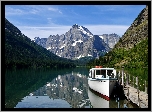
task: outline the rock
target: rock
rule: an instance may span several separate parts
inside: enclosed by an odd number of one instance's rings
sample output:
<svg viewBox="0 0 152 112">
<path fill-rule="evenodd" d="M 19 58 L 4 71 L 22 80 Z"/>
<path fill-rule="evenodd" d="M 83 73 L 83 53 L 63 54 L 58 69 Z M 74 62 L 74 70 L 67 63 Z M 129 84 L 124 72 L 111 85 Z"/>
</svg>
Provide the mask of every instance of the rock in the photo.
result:
<svg viewBox="0 0 152 112">
<path fill-rule="evenodd" d="M 67 32 L 66 33 L 59 36 L 60 35 L 51 35 L 47 38 L 41 40 L 41 39 L 37 37 L 35 38 L 35 42 L 55 54 L 61 57 L 71 59 L 73 60 L 78 59 L 84 57 L 88 57 L 88 56 L 96 58 L 100 56 L 100 54 L 104 54 L 110 51 L 110 47 L 104 41 L 104 40 L 97 35 L 93 35 L 88 29 L 82 26 L 76 24 L 74 25 L 73 25 L 71 29 Z"/>
<path fill-rule="evenodd" d="M 147 7 L 143 9 L 138 16 L 127 30 L 120 40 L 115 46 L 115 48 L 122 48 L 129 49 L 134 47 L 135 46 L 140 42 L 146 38 L 148 38 L 148 6 L 145 6 Z"/>
</svg>

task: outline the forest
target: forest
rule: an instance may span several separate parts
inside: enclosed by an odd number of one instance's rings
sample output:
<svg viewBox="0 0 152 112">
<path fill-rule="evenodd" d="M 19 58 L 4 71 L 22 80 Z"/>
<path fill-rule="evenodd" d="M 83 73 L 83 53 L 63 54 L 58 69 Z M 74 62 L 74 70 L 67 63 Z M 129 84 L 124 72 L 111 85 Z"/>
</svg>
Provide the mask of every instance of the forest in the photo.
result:
<svg viewBox="0 0 152 112">
<path fill-rule="evenodd" d="M 22 34 L 20 30 L 12 24 L 6 19 L 5 20 L 5 68 L 40 68 L 44 67 L 55 68 L 69 68 L 74 67 L 76 66 L 74 61 L 67 59 L 59 57 L 52 53 L 46 49 L 38 45 L 29 38 L 23 34 Z"/>
<path fill-rule="evenodd" d="M 127 68 L 139 68 L 148 67 L 148 38 L 147 38 L 143 40 L 142 41 L 132 48 L 128 50 L 127 50 L 124 48 L 116 48 L 112 50 L 108 53 L 107 53 L 103 56 L 99 57 L 99 59 L 97 59 L 91 60 L 88 64 L 87 62 L 87 66 L 90 66 L 101 65 L 105 67 L 110 67 L 121 68 L 123 66 Z"/>
</svg>

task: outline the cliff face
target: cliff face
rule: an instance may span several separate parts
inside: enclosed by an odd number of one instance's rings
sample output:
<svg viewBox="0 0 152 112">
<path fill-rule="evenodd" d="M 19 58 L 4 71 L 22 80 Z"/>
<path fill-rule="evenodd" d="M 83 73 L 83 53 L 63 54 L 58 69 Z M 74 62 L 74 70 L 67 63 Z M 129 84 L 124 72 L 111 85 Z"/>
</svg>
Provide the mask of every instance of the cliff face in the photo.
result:
<svg viewBox="0 0 152 112">
<path fill-rule="evenodd" d="M 40 46 L 34 42 L 29 38 L 23 34 L 21 32 L 18 28 L 11 23 L 5 18 L 5 64 L 6 68 L 10 68 L 14 67 L 21 68 L 26 68 L 33 67 L 31 68 L 48 67 L 46 66 L 54 67 L 61 66 L 63 67 L 68 65 L 69 66 L 73 65 L 71 60 L 69 60 L 61 58 L 54 54 L 48 51 L 44 48 Z M 43 46 L 45 45 L 46 39 L 41 39 L 41 43 L 39 43 Z"/>
<path fill-rule="evenodd" d="M 73 25 L 71 29 L 67 32 L 66 33 L 59 36 L 60 35 L 51 35 L 47 38 L 39 39 L 41 38 L 36 37 L 34 41 L 38 44 L 46 48 L 46 49 L 59 56 L 62 57 L 74 60 L 77 59 L 84 57 L 91 57 L 95 58 L 99 56 L 100 54 L 104 54 L 110 50 L 109 46 L 104 41 L 104 40 L 97 35 L 93 35 L 88 29 L 82 26 L 78 26 L 76 23 L 75 25 Z"/>
<path fill-rule="evenodd" d="M 145 7 L 139 14 L 137 18 L 135 19 L 131 25 L 127 30 L 119 41 L 114 47 L 113 49 L 106 54 L 105 55 L 104 57 L 100 57 L 99 60 L 95 64 L 96 66 L 98 63 L 102 63 L 103 66 L 108 67 L 121 67 L 123 66 L 127 68 L 137 68 L 148 67 L 148 61 L 149 63 L 148 56 L 148 6 Z M 94 64 L 94 61 L 88 63 L 91 65 L 95 65 Z"/>
<path fill-rule="evenodd" d="M 119 41 L 120 37 L 120 36 L 114 33 L 110 34 L 106 34 L 100 35 L 98 36 L 101 37 L 104 41 L 107 45 L 108 44 L 109 47 L 112 48 L 113 48 L 115 44 Z"/>
<path fill-rule="evenodd" d="M 119 41 L 114 47 L 115 48 L 123 48 L 128 49 L 132 48 L 138 44 L 140 42 L 146 38 L 148 38 L 148 6 L 145 6 L 147 7 L 143 9 L 138 16 L 127 30 L 120 40 Z"/>
</svg>

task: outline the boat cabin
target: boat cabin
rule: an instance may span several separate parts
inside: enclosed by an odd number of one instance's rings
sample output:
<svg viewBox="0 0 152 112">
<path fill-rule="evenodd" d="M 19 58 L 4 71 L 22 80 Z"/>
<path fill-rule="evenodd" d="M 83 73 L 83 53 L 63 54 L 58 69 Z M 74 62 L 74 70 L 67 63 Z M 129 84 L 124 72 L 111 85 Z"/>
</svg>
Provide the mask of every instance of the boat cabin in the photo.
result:
<svg viewBox="0 0 152 112">
<path fill-rule="evenodd" d="M 94 79 L 99 78 L 97 79 L 108 78 L 115 78 L 116 76 L 116 70 L 113 68 L 92 68 L 91 70 L 90 68 L 89 74 L 89 78 L 93 78 Z"/>
</svg>

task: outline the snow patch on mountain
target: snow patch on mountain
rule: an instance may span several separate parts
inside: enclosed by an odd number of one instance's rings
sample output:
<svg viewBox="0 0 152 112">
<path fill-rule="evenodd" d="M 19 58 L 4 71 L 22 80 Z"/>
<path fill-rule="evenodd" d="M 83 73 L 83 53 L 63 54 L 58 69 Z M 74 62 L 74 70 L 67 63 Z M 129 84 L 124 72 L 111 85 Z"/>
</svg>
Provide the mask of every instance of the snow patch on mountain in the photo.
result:
<svg viewBox="0 0 152 112">
<path fill-rule="evenodd" d="M 79 59 L 86 56 L 80 55 L 76 58 Z"/>
<path fill-rule="evenodd" d="M 84 41 L 81 40 L 77 40 L 79 41 L 76 41 L 71 45 L 74 46 L 79 42 L 80 43 Z"/>
<path fill-rule="evenodd" d="M 49 47 L 45 49 L 47 49 L 48 50 L 52 48 L 50 47 Z"/>
<path fill-rule="evenodd" d="M 110 50 L 109 46 L 104 42 L 102 38 L 97 35 L 93 35 L 88 29 L 82 26 L 78 26 L 77 24 L 75 25 L 73 25 L 71 29 L 64 34 L 60 35 L 51 35 L 47 38 L 35 38 L 35 43 L 39 44 L 40 45 L 48 50 L 53 53 L 61 57 L 71 59 L 73 60 L 82 58 L 83 57 L 91 57 L 95 58 L 98 57 L 98 53 L 99 55 L 101 51 L 104 50 L 105 52 Z"/>
<path fill-rule="evenodd" d="M 93 35 L 86 31 L 84 29 L 82 26 L 79 26 L 78 29 L 79 30 L 83 32 L 85 34 L 91 37 L 93 37 Z"/>
<path fill-rule="evenodd" d="M 65 44 L 61 46 L 60 49 L 64 48 L 66 45 Z"/>
<path fill-rule="evenodd" d="M 103 36 L 100 35 L 99 37 L 103 39 Z"/>
<path fill-rule="evenodd" d="M 92 55 L 88 54 L 88 56 L 94 57 Z"/>
</svg>

